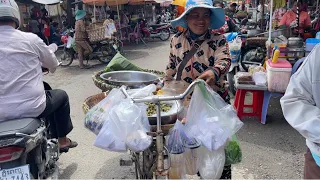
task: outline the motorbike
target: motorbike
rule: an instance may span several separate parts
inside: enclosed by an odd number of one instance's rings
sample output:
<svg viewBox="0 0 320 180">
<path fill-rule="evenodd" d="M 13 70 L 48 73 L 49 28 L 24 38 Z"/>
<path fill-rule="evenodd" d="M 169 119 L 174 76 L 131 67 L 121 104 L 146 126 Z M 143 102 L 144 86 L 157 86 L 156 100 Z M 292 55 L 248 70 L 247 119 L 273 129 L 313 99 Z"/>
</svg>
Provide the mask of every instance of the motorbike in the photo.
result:
<svg viewBox="0 0 320 180">
<path fill-rule="evenodd" d="M 120 49 L 120 44 L 121 44 L 116 38 L 111 40 L 106 40 L 94 43 L 90 43 L 91 48 L 92 46 L 93 52 L 85 59 L 90 60 L 94 60 L 96 59 L 105 64 L 108 64 Z M 66 67 L 67 66 L 71 65 L 74 59 L 76 58 L 77 54 L 76 49 L 74 46 L 74 30 L 70 29 L 66 35 L 61 37 L 61 41 L 62 40 L 64 44 L 60 46 L 58 52 L 57 51 L 57 56 L 62 66 Z"/>
<path fill-rule="evenodd" d="M 141 20 L 140 24 L 141 32 L 141 33 L 144 39 L 145 38 L 159 39 L 163 41 L 167 41 L 170 38 L 171 34 L 170 27 L 171 27 L 170 23 L 161 24 L 147 25 L 149 24 L 145 21 L 147 20 Z"/>
<path fill-rule="evenodd" d="M 52 179 L 58 179 L 58 169 L 57 162 L 60 156 L 58 139 L 52 139 L 49 130 L 50 124 L 43 119 L 33 118 L 20 118 L 18 119 L 0 121 L 0 179 L 18 179 L 22 180 L 51 178 Z M 44 82 L 44 86 L 46 90 L 51 89 L 50 85 Z M 45 68 L 43 71 L 47 71 Z"/>
</svg>

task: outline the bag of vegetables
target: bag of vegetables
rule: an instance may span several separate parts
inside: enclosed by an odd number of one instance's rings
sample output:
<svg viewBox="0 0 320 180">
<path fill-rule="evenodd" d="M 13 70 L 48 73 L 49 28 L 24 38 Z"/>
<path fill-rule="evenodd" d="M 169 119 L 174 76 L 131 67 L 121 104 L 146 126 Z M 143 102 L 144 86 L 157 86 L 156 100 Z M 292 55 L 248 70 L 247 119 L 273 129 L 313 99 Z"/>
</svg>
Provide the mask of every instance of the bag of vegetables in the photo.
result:
<svg viewBox="0 0 320 180">
<path fill-rule="evenodd" d="M 229 140 L 228 146 L 225 147 L 225 157 L 226 155 L 225 163 L 226 167 L 228 165 L 240 163 L 242 160 L 242 153 L 239 142 L 236 136 L 237 135 L 233 135 L 230 141 Z"/>
</svg>

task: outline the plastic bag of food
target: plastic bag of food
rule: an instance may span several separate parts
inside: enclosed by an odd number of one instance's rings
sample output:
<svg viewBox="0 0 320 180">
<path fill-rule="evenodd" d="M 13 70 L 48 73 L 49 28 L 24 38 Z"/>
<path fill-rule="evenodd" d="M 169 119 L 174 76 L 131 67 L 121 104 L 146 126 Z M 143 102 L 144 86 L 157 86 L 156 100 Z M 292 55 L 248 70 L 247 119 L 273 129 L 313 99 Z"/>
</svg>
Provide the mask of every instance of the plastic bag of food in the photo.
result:
<svg viewBox="0 0 320 180">
<path fill-rule="evenodd" d="M 222 147 L 219 149 L 215 151 L 210 151 L 204 147 L 201 147 L 197 149 L 198 156 L 200 159 L 199 173 L 200 173 L 202 179 L 220 179 L 221 176 L 224 168 L 225 162 L 225 154 L 224 147 Z"/>
<path fill-rule="evenodd" d="M 192 97 L 190 105 L 187 113 L 186 122 L 186 128 L 188 129 L 188 133 L 197 139 L 201 141 L 202 145 L 206 147 L 209 151 L 214 151 L 218 149 L 224 145 L 230 137 L 234 134 L 242 127 L 243 123 L 239 119 L 236 114 L 236 112 L 232 106 L 228 104 L 202 80 L 195 88 Z"/>
<path fill-rule="evenodd" d="M 170 131 L 168 136 L 167 147 L 170 154 L 181 154 L 185 152 L 185 147 L 182 140 L 181 135 L 182 130 L 183 132 L 183 125 L 180 121 L 176 121 L 175 125 L 174 126 Z"/>
<path fill-rule="evenodd" d="M 125 97 L 122 92 L 118 89 L 112 89 L 106 98 L 105 98 L 89 110 L 87 114 L 85 116 L 85 127 L 97 135 L 102 127 L 106 119 L 106 115 L 108 115 L 112 107 L 119 103 L 121 103 L 119 102 L 125 98 Z"/>
<path fill-rule="evenodd" d="M 242 160 L 242 153 L 238 139 L 237 140 L 236 135 L 233 135 L 227 146 L 225 148 L 225 152 L 226 160 L 225 165 L 228 165 L 240 163 Z"/>
<path fill-rule="evenodd" d="M 127 150 L 128 147 L 134 151 L 142 151 L 149 147 L 152 141 L 152 137 L 147 136 L 146 132 L 150 130 L 150 125 L 145 122 L 147 122 L 146 107 L 141 104 L 139 106 L 135 104 L 129 99 L 124 99 L 118 104 L 112 107 L 108 114 L 105 114 L 105 122 L 100 132 L 96 138 L 94 145 L 100 148 L 112 151 L 122 152 Z"/>
<path fill-rule="evenodd" d="M 185 162 L 185 166 L 186 174 L 190 175 L 194 175 L 198 173 L 199 171 L 199 167 L 201 162 L 200 161 L 199 154 L 196 152 L 198 152 L 198 148 L 194 148 L 196 149 L 186 149 L 185 153 L 184 154 Z"/>
<path fill-rule="evenodd" d="M 107 66 L 105 70 L 105 72 L 118 71 L 124 70 L 137 71 L 142 71 L 144 70 L 129 61 L 128 59 L 123 56 L 118 52 L 113 58 Z"/>
<path fill-rule="evenodd" d="M 169 179 L 184 179 L 185 175 L 185 170 L 186 172 L 185 165 L 186 164 L 184 154 L 170 154 L 170 164 L 169 175 Z"/>
</svg>

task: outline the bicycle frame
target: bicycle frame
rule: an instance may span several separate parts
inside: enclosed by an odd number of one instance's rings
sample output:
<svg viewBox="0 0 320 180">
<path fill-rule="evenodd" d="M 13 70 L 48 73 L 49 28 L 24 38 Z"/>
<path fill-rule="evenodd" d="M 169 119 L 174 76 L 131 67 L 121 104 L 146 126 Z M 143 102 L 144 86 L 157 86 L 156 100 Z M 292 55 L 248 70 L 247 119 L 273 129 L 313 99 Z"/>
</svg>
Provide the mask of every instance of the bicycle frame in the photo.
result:
<svg viewBox="0 0 320 180">
<path fill-rule="evenodd" d="M 205 82 L 202 80 L 198 80 L 196 81 L 195 81 L 191 84 L 189 86 L 184 93 L 179 95 L 173 96 L 154 96 L 143 98 L 131 98 L 128 94 L 126 90 L 126 87 L 122 87 L 121 90 L 126 97 L 131 99 L 134 103 L 147 103 L 147 102 L 156 104 L 157 116 L 157 122 L 156 143 L 157 155 L 156 166 L 156 172 L 154 172 L 154 180 L 156 176 L 168 176 L 169 169 L 164 169 L 164 146 L 163 137 L 164 135 L 162 131 L 161 124 L 161 109 L 160 102 L 165 101 L 179 100 L 183 100 L 187 95 L 191 93 L 195 86 L 196 85 L 202 82 Z"/>
</svg>

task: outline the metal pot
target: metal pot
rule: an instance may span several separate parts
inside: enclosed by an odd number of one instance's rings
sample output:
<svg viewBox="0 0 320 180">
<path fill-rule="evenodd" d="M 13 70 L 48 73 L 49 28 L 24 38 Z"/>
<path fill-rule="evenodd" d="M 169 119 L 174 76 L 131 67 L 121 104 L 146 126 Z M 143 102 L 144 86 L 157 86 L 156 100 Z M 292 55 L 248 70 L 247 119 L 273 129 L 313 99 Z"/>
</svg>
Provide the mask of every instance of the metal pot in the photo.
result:
<svg viewBox="0 0 320 180">
<path fill-rule="evenodd" d="M 292 37 L 288 38 L 288 47 L 293 48 L 302 48 L 304 44 L 303 39 L 299 37 Z"/>
<path fill-rule="evenodd" d="M 301 58 L 302 57 L 304 57 L 305 52 L 304 48 L 287 48 L 287 54 L 289 57 L 293 57 L 291 58 L 287 58 L 287 60 L 291 61 L 295 61 Z"/>
</svg>

